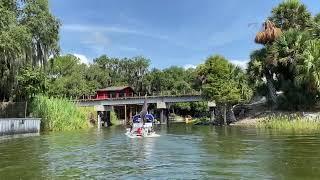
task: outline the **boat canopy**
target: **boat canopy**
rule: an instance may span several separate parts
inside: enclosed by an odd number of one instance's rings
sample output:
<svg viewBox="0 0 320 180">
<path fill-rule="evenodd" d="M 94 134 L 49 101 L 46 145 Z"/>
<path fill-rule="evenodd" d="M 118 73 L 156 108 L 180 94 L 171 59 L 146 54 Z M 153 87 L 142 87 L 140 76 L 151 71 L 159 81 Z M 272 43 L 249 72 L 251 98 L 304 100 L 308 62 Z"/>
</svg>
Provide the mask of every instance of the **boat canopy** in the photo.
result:
<svg viewBox="0 0 320 180">
<path fill-rule="evenodd" d="M 153 123 L 154 121 L 154 116 L 151 114 L 146 114 L 145 117 L 147 123 Z M 142 119 L 141 119 L 140 115 L 136 115 L 131 119 L 133 119 L 133 123 L 141 123 Z"/>
</svg>

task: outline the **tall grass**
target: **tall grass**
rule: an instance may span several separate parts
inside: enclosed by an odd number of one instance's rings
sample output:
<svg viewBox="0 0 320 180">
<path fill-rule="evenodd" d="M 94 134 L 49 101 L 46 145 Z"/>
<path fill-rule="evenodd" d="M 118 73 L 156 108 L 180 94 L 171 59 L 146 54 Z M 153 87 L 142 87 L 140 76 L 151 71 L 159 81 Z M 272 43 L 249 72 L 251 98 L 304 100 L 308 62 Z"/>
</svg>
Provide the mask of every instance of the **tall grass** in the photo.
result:
<svg viewBox="0 0 320 180">
<path fill-rule="evenodd" d="M 271 116 L 264 118 L 257 123 L 257 127 L 262 128 L 272 129 L 288 131 L 297 132 L 309 132 L 311 133 L 316 132 L 320 132 L 320 122 L 319 118 L 309 118 L 298 116 L 279 115 L 277 116 Z"/>
<path fill-rule="evenodd" d="M 121 124 L 115 112 L 114 111 L 110 111 L 110 120 L 112 125 L 120 125 Z"/>
<path fill-rule="evenodd" d="M 97 124 L 97 111 L 93 108 L 95 107 L 77 107 L 77 109 L 78 109 L 86 115 L 86 119 L 90 122 L 90 126 L 91 125 Z"/>
<path fill-rule="evenodd" d="M 42 118 L 41 125 L 42 130 L 49 131 L 59 131 L 72 130 L 88 128 L 89 126 L 88 115 L 89 109 L 85 108 L 80 109 L 73 103 L 65 99 L 59 98 L 47 98 L 49 97 L 39 95 L 35 97 L 32 103 L 31 110 L 34 117 L 38 117 Z"/>
</svg>

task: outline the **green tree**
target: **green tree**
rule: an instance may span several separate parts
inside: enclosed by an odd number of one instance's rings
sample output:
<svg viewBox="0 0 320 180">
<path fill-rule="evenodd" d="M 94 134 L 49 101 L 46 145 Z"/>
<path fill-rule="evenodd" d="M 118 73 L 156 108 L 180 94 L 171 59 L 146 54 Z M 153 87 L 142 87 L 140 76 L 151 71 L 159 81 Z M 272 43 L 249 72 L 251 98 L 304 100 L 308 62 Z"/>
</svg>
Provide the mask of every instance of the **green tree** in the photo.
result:
<svg viewBox="0 0 320 180">
<path fill-rule="evenodd" d="M 110 80 L 109 74 L 107 70 L 103 69 L 97 64 L 96 63 L 94 64 L 90 64 L 88 68 L 86 68 L 86 79 L 87 81 L 92 83 L 94 87 L 96 87 L 100 89 L 103 88 L 108 87 L 109 85 L 108 83 Z"/>
<path fill-rule="evenodd" d="M 311 40 L 306 43 L 305 49 L 301 58 L 301 61 L 298 62 L 297 67 L 297 75 L 295 78 L 296 83 L 299 85 L 304 85 L 308 86 L 306 88 L 307 92 L 313 94 L 314 96 L 320 92 L 320 41 L 318 40 Z"/>
<path fill-rule="evenodd" d="M 103 55 L 93 61 L 96 63 L 109 74 L 109 79 L 108 86 L 129 85 L 133 87 L 136 91 L 145 91 L 145 86 L 143 80 L 148 72 L 148 69 L 150 64 L 150 60 L 146 58 L 141 56 L 130 58 L 125 58 L 121 59 L 117 58 L 111 58 L 105 55 Z"/>
<path fill-rule="evenodd" d="M 28 1 L 12 0 L 2 0 L 0 3 L 0 79 L 0 100 L 14 100 L 13 97 L 17 97 L 14 93 L 19 85 L 17 83 L 17 76 L 21 67 L 27 67 L 31 64 L 33 64 L 33 69 L 40 65 L 45 65 L 49 56 L 57 53 L 59 48 L 58 49 L 59 24 L 57 19 L 50 13 L 47 0 L 32 0 Z"/>
<path fill-rule="evenodd" d="M 290 29 L 292 28 L 300 30 L 305 30 L 311 27 L 312 21 L 312 16 L 305 5 L 300 2 L 300 0 L 283 0 L 285 1 L 281 3 L 276 7 L 272 10 L 272 14 L 269 19 L 275 23 L 277 27 L 278 27 L 285 31 Z"/>
<path fill-rule="evenodd" d="M 160 93 L 160 92 L 165 90 L 166 88 L 167 80 L 164 75 L 163 71 L 162 71 L 158 69 L 154 68 L 145 76 L 143 81 L 145 82 L 146 91 L 150 94 L 155 93 Z"/>
<path fill-rule="evenodd" d="M 18 86 L 15 93 L 17 97 L 15 98 L 18 99 L 29 100 L 39 94 L 45 94 L 47 90 L 48 86 L 48 82 L 46 74 L 39 68 L 32 68 L 31 66 L 27 66 L 21 69 L 19 74 L 17 77 L 17 82 Z"/>
<path fill-rule="evenodd" d="M 91 93 L 98 88 L 94 82 L 87 81 L 86 76 L 87 65 L 80 63 L 80 59 L 72 55 L 68 55 L 64 56 L 61 56 L 54 59 L 51 59 L 49 69 L 49 74 L 50 82 L 48 94 L 51 96 L 58 97 L 64 96 L 67 97 L 78 98 L 84 95 L 92 94 Z"/>
<path fill-rule="evenodd" d="M 28 1 L 24 1 L 21 18 L 21 24 L 26 26 L 28 30 L 32 35 L 32 39 L 27 55 L 28 59 L 32 62 L 33 66 L 41 65 L 45 67 L 49 58 L 49 56 L 53 55 L 57 55 L 59 51 L 59 44 L 58 46 L 59 38 L 59 34 L 60 22 L 56 17 L 52 15 L 49 9 L 49 4 L 48 0 L 30 0 Z"/>
<path fill-rule="evenodd" d="M 278 40 L 274 42 L 270 49 L 268 53 L 268 64 L 273 67 L 272 70 L 273 73 L 276 78 L 278 89 L 282 91 L 284 96 L 279 104 L 284 108 L 293 108 L 297 109 L 301 104 L 304 108 L 309 103 L 313 103 L 310 100 L 310 94 L 305 92 L 305 87 L 299 85 L 295 83 L 297 72 L 297 64 L 300 64 L 303 60 L 302 56 L 305 50 L 307 43 L 312 37 L 309 32 L 294 30 L 296 29 L 290 29 L 283 34 Z"/>
<path fill-rule="evenodd" d="M 235 104 L 241 101 L 243 97 L 239 85 L 238 81 L 233 72 L 235 68 L 235 66 L 231 64 L 222 56 L 216 55 L 217 56 L 212 56 L 207 59 L 206 62 L 198 67 L 198 73 L 202 80 L 203 84 L 202 88 L 203 90 L 203 94 L 207 99 L 211 101 L 215 101 L 218 105 L 222 107 L 223 113 L 224 125 L 227 121 L 227 106 Z"/>
<path fill-rule="evenodd" d="M 282 35 L 276 38 L 272 38 L 272 41 L 268 41 L 268 36 L 273 37 L 272 34 L 267 32 L 263 34 L 261 32 L 256 35 L 256 42 L 269 42 L 264 44 L 265 47 L 252 53 L 247 73 L 250 77 L 250 81 L 258 91 L 264 92 L 263 87 L 267 90 L 269 98 L 276 108 L 279 104 L 278 99 L 280 98 L 282 102 L 286 102 L 286 107 L 298 104 L 305 104 L 309 96 L 308 93 L 302 93 L 305 91 L 305 87 L 300 84 L 296 83 L 297 68 L 297 64 L 303 64 L 302 62 L 304 61 L 302 57 L 305 50 L 306 42 L 313 38 L 319 31 L 317 31 L 318 26 L 316 22 L 318 17 L 313 17 L 304 4 L 303 4 L 298 0 L 285 0 L 272 10 L 272 14 L 269 18 L 276 26 L 282 29 Z M 283 95 L 279 98 L 276 94 L 277 90 L 282 91 Z M 267 80 L 265 83 L 263 79 Z"/>
<path fill-rule="evenodd" d="M 30 35 L 27 31 L 26 27 L 19 24 L 18 17 L 17 3 L 13 1 L 6 0 L 0 2 L 0 56 L 0 100 L 9 100 L 13 95 L 13 91 L 16 87 L 16 81 L 15 77 L 19 69 L 19 67 L 24 59 L 24 55 L 28 46 L 28 42 L 30 42 Z"/>
<path fill-rule="evenodd" d="M 173 66 L 162 70 L 156 69 L 152 69 L 143 80 L 145 82 L 148 93 L 158 93 L 163 92 L 161 93 L 176 94 L 191 93 L 191 92 L 196 86 L 195 87 L 195 83 L 197 76 L 196 71 L 193 69 L 189 69 L 185 70 L 184 68 L 176 66 Z"/>
<path fill-rule="evenodd" d="M 142 56 L 137 56 L 124 63 L 128 65 L 124 68 L 127 69 L 126 75 L 127 73 L 128 75 L 128 79 L 127 81 L 129 85 L 133 87 L 136 91 L 145 92 L 146 92 L 146 90 L 145 85 L 143 80 L 149 71 L 150 61 L 150 59 L 148 59 Z"/>
<path fill-rule="evenodd" d="M 319 38 L 320 36 L 320 13 L 318 14 L 314 17 L 314 25 L 313 29 L 315 36 Z"/>
</svg>

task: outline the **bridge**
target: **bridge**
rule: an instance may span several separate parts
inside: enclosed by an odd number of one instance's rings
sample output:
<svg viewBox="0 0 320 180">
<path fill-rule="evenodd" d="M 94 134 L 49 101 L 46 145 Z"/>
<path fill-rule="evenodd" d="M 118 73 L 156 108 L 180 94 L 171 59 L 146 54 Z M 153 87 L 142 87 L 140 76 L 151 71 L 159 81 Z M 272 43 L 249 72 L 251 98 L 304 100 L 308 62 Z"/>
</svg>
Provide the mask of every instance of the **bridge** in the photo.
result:
<svg viewBox="0 0 320 180">
<path fill-rule="evenodd" d="M 144 96 L 124 97 L 117 98 L 99 99 L 82 99 L 74 101 L 76 102 L 78 106 L 110 106 L 129 105 L 136 105 L 143 104 L 146 97 L 148 104 L 171 103 L 193 102 L 195 102 L 204 101 L 203 97 L 199 94 L 193 95 L 187 94 L 185 95 L 170 95 L 150 96 Z"/>
<path fill-rule="evenodd" d="M 74 101 L 78 106 L 89 107 L 95 107 L 95 109 L 98 113 L 98 123 L 100 128 L 101 121 L 107 121 L 111 118 L 110 115 L 110 111 L 115 111 L 120 119 L 124 120 L 125 122 L 133 116 L 133 113 L 139 113 L 146 98 L 148 104 L 156 104 L 156 110 L 160 110 L 160 117 L 161 123 L 167 123 L 168 119 L 168 110 L 171 104 L 176 103 L 191 102 L 195 102 L 206 101 L 201 94 L 201 92 L 194 92 L 188 93 L 176 93 L 172 94 L 160 93 L 149 95 L 144 96 L 140 94 L 132 96 L 126 96 L 126 94 L 118 94 L 117 97 L 108 97 L 100 99 L 94 98 L 84 98 Z"/>
</svg>

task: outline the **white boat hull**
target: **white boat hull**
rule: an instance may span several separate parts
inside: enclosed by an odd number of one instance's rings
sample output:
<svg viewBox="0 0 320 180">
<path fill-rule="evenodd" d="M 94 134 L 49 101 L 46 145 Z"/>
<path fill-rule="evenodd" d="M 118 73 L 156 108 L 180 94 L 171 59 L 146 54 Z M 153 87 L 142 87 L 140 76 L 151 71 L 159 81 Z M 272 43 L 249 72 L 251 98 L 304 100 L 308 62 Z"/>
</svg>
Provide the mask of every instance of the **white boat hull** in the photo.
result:
<svg viewBox="0 0 320 180">
<path fill-rule="evenodd" d="M 127 137 L 132 138 L 148 138 L 159 137 L 161 136 L 155 133 L 156 132 L 148 133 L 142 133 L 141 135 L 135 134 L 137 133 L 132 133 L 129 131 L 128 130 L 125 134 Z"/>
</svg>

